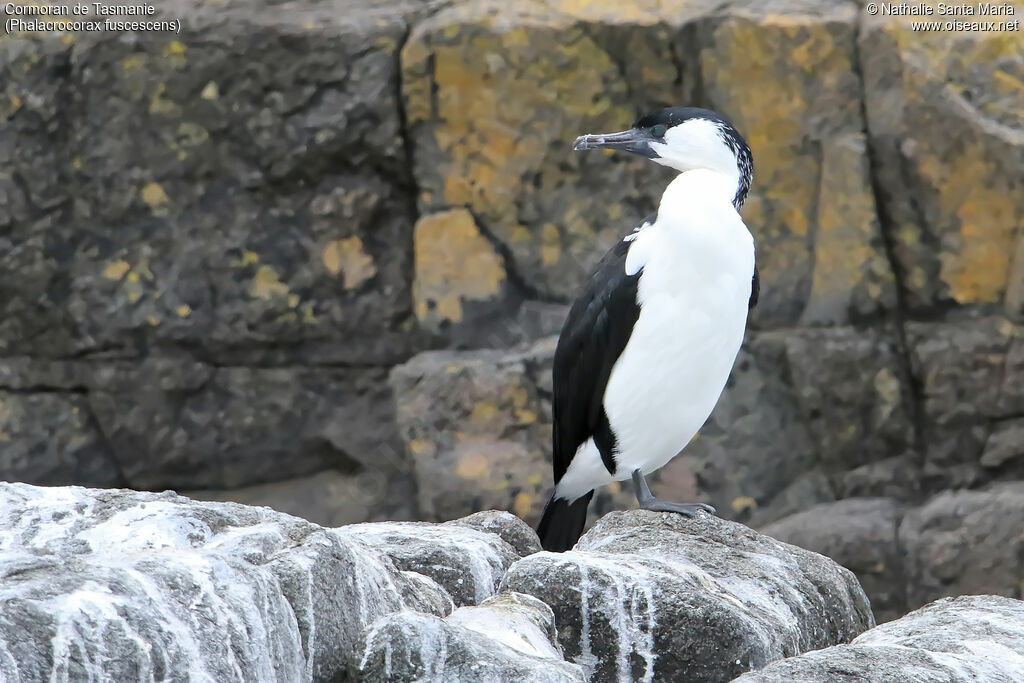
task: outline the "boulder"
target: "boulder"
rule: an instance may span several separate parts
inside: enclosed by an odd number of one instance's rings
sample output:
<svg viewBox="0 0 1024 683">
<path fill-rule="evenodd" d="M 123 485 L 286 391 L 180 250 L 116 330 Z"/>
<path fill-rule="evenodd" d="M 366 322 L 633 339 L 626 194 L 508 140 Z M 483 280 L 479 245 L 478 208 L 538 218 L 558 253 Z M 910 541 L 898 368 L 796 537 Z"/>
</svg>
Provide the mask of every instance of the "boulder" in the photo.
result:
<svg viewBox="0 0 1024 683">
<path fill-rule="evenodd" d="M 416 572 L 432 579 L 445 589 L 452 598 L 456 606 L 476 605 L 493 595 L 507 568 L 522 556 L 496 533 L 480 530 L 464 524 L 444 524 L 385 522 L 384 523 L 352 525 L 332 532 L 341 538 L 357 540 L 391 559 L 400 570 Z M 522 521 L 506 513 L 502 519 L 504 527 L 516 529 L 512 533 L 532 532 Z"/>
<path fill-rule="evenodd" d="M 3 578 L 0 632 L 0 676 L 5 680 L 161 679 L 180 676 L 218 680 L 330 680 L 345 671 L 367 626 L 385 614 L 407 608 L 441 616 L 452 610 L 451 598 L 436 583 L 418 574 L 402 571 L 365 545 L 285 514 L 228 503 L 199 503 L 176 495 L 76 488 L 48 488 L 0 483 L 0 574 Z"/>
<path fill-rule="evenodd" d="M 513 593 L 502 593 L 475 607 L 461 607 L 446 618 L 406 612 L 389 615 L 377 621 L 367 633 L 365 650 L 351 676 L 354 681 L 409 681 L 416 680 L 459 681 L 528 681 L 532 683 L 581 682 L 586 680 L 580 666 L 564 662 L 555 634 L 554 617 L 550 607 L 530 596 Z"/>
<path fill-rule="evenodd" d="M 899 537 L 906 560 L 906 577 L 909 606 L 914 607 L 941 597 L 977 593 L 992 593 L 1015 597 L 1020 595 L 1024 579 L 1024 538 L 1021 533 L 1024 523 L 1024 482 L 1005 482 L 983 491 L 950 491 L 937 495 L 921 507 L 907 513 L 899 527 Z"/>
<path fill-rule="evenodd" d="M 821 556 L 760 535 L 744 526 L 704 514 L 692 519 L 669 513 L 633 511 L 608 514 L 580 540 L 573 552 L 534 554 L 512 565 L 502 582 L 502 589 L 531 594 L 552 607 L 565 657 L 583 667 L 590 680 L 661 680 L 722 681 L 777 659 L 849 640 L 874 624 L 868 601 L 852 573 Z"/>
<path fill-rule="evenodd" d="M 1005 73 L 1020 73 L 1024 66 L 1024 34 L 1020 31 L 915 31 L 911 21 L 919 17 L 895 16 L 880 12 L 874 16 L 863 15 L 863 28 L 859 37 L 859 62 L 863 76 L 863 94 L 875 184 L 897 266 L 902 273 L 908 307 L 915 312 L 938 312 L 957 305 L 1004 311 L 1018 318 L 1024 311 L 1024 237 L 1017 228 L 1024 213 L 1024 198 L 1020 180 L 1024 175 L 1024 141 L 1018 132 L 1024 123 L 1024 95 L 1019 89 L 1005 86 Z"/>
<path fill-rule="evenodd" d="M 976 681 L 1019 681 L 1024 675 L 1024 601 L 995 596 L 982 595 L 942 599 L 915 611 L 900 619 L 883 624 L 860 635 L 848 645 L 838 645 L 776 662 L 761 670 L 742 676 L 736 680 L 743 683 L 796 683 L 841 680 L 854 680 L 866 683 L 887 683 L 893 681 L 942 681 L 946 683 L 966 683 Z"/>
<path fill-rule="evenodd" d="M 903 549 L 899 541 L 898 531 L 906 506 L 889 498 L 853 498 L 815 506 L 805 511 L 784 518 L 760 529 L 762 533 L 782 541 L 825 555 L 855 573 L 870 601 L 874 615 L 879 622 L 891 620 L 905 614 L 907 609 Z"/>
</svg>

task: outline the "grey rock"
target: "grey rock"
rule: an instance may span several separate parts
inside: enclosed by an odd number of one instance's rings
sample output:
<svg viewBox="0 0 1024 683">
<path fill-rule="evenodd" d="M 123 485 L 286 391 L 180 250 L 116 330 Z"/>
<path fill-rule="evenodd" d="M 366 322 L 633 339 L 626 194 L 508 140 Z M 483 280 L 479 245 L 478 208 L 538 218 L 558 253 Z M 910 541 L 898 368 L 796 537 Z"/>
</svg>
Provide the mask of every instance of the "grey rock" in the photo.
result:
<svg viewBox="0 0 1024 683">
<path fill-rule="evenodd" d="M 446 615 L 452 604 L 441 589 L 424 577 L 398 571 L 391 562 L 358 542 L 345 540 L 313 524 L 272 511 L 225 503 L 199 503 L 174 495 L 76 488 L 46 488 L 0 483 L 0 570 L 4 586 L 0 610 L 0 669 L 3 680 L 88 679 L 146 680 L 180 676 L 228 681 L 256 680 L 283 681 L 331 679 L 345 671 L 366 628 L 382 615 L 405 608 Z"/>
<path fill-rule="evenodd" d="M 349 474 L 372 467 L 390 479 L 401 476 L 400 446 L 394 428 L 393 407 L 383 371 L 286 367 L 275 368 L 219 367 L 179 358 L 151 357 L 140 363 L 105 366 L 96 371 L 88 400 L 130 486 L 141 488 L 231 488 L 302 476 L 330 468 Z M 139 453 L 153 454 L 141 459 Z"/>
<path fill-rule="evenodd" d="M 432 579 L 448 592 L 457 606 L 476 605 L 493 595 L 505 571 L 520 555 L 497 535 L 462 525 L 444 525 L 409 522 L 383 522 L 353 525 L 334 530 L 333 534 L 342 539 L 353 539 L 373 548 L 380 554 L 389 556 L 400 570 L 419 573 Z"/>
<path fill-rule="evenodd" d="M 402 613 L 389 615 L 377 621 L 367 633 L 364 653 L 350 676 L 356 681 L 409 681 L 413 680 L 495 682 L 520 680 L 538 683 L 586 680 L 580 667 L 563 661 L 555 636 L 553 612 L 544 603 L 529 596 L 513 593 L 502 593 L 475 607 L 461 607 L 444 619 L 422 614 Z"/>
<path fill-rule="evenodd" d="M 986 442 L 979 462 L 985 468 L 999 468 L 1009 464 L 1019 466 L 1021 459 L 1024 454 L 1024 418 L 1013 418 L 995 424 Z"/>
<path fill-rule="evenodd" d="M 348 474 L 334 470 L 325 470 L 312 475 L 264 484 L 232 489 L 179 490 L 182 495 L 198 500 L 233 502 L 257 506 L 266 506 L 281 512 L 302 518 L 325 527 L 335 527 L 369 521 L 396 520 L 412 520 L 415 516 L 415 493 L 409 481 L 401 479 L 389 481 L 382 471 L 369 468 Z"/>
<path fill-rule="evenodd" d="M 466 526 L 497 535 L 512 547 L 520 557 L 532 554 L 541 550 L 540 542 L 535 530 L 517 517 L 507 512 L 494 510 L 490 510 L 477 513 L 446 523 L 452 525 Z"/>
<path fill-rule="evenodd" d="M 1024 482 L 1005 482 L 983 491 L 950 491 L 937 495 L 919 509 L 908 512 L 898 531 L 906 558 L 906 576 L 909 606 L 914 607 L 944 596 L 980 593 L 991 593 L 1015 597 L 1020 595 L 1024 574 L 1024 537 L 1020 534 L 1024 524 Z"/>
<path fill-rule="evenodd" d="M 1019 334 L 1018 327 L 1001 317 L 989 317 L 976 320 L 942 323 L 915 323 L 906 325 L 915 373 L 919 379 L 923 393 L 924 433 L 927 449 L 924 473 L 925 491 L 935 492 L 950 488 L 975 487 L 990 481 L 996 472 L 980 463 L 991 429 L 992 421 L 1016 416 L 1013 395 L 1021 377 L 1012 360 L 1013 343 Z"/>
<path fill-rule="evenodd" d="M 413 218 L 409 171 L 401 136 L 397 51 L 407 27 L 401 16 L 336 2 L 304 3 L 286 18 L 271 4 L 235 6 L 212 3 L 161 5 L 161 10 L 184 24 L 173 42 L 162 33 L 141 33 L 128 42 L 106 32 L 80 34 L 72 47 L 57 36 L 4 40 L 4 100 L 18 103 L 14 124 L 0 132 L 0 162 L 9 171 L 0 182 L 0 196 L 11 197 L 0 214 L 1 233 L 14 249 L 0 248 L 0 353 L 29 353 L 49 357 L 98 352 L 140 355 L 157 345 L 199 349 L 223 362 L 393 362 L 423 344 L 408 324 L 411 313 L 410 250 L 394 246 L 410 243 Z"/>
<path fill-rule="evenodd" d="M 87 395 L 80 391 L 6 391 L 0 388 L 0 478 L 49 485 L 80 483 L 85 485 L 114 486 L 124 483 L 119 467 L 92 414 Z"/>
<path fill-rule="evenodd" d="M 414 469 L 422 518 L 443 521 L 467 515 L 482 509 L 507 509 L 530 521 L 538 519 L 550 485 L 550 400 L 539 389 L 533 375 L 549 371 L 555 343 L 550 339 L 523 349 L 508 351 L 426 352 L 391 370 L 390 383 L 396 401 L 399 430 Z"/>
<path fill-rule="evenodd" d="M 898 537 L 899 525 L 906 507 L 895 500 L 880 498 L 854 498 L 816 506 L 773 523 L 760 529 L 762 533 L 780 540 L 827 556 L 854 572 L 871 602 L 872 611 L 879 622 L 892 620 L 906 613 L 906 601 L 902 550 Z"/>
<path fill-rule="evenodd" d="M 553 608 L 565 658 L 581 665 L 591 680 L 639 679 L 705 681 L 726 680 L 779 658 L 847 641 L 875 623 L 867 599 L 852 573 L 826 558 L 776 541 L 741 525 L 703 514 L 692 520 L 675 514 L 634 511 L 609 514 L 583 537 L 572 552 L 534 554 L 512 565 L 502 583 L 502 589 L 535 595 Z"/>
<path fill-rule="evenodd" d="M 776 662 L 761 670 L 737 678 L 743 683 L 793 683 L 841 680 L 854 680 L 866 683 L 887 683 L 895 681 L 962 683 L 977 681 L 1009 682 L 1021 680 L 1024 674 L 1024 602 L 1002 597 L 981 595 L 941 599 L 894 621 L 879 626 L 859 635 L 850 645 L 838 645 Z"/>
</svg>

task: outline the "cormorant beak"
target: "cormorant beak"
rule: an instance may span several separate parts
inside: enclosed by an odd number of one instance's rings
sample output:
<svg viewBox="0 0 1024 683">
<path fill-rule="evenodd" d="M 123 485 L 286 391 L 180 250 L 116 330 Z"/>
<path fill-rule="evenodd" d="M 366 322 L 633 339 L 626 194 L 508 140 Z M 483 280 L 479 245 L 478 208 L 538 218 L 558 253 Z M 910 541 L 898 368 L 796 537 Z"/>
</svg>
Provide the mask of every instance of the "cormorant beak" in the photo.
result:
<svg viewBox="0 0 1024 683">
<path fill-rule="evenodd" d="M 659 141 L 652 137 L 648 129 L 634 128 L 626 131 L 604 134 L 589 134 L 578 137 L 573 144 L 573 150 L 605 149 L 620 150 L 643 156 L 647 158 L 655 158 L 659 156 L 650 146 L 650 142 Z"/>
</svg>

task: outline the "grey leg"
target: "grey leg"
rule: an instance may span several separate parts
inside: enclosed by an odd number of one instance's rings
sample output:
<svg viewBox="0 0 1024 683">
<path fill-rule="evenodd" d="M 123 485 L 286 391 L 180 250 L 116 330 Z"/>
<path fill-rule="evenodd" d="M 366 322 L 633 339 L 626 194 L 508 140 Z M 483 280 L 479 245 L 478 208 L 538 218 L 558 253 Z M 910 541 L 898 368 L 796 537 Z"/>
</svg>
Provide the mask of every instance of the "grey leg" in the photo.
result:
<svg viewBox="0 0 1024 683">
<path fill-rule="evenodd" d="M 636 468 L 632 474 L 636 497 L 641 509 L 656 511 L 674 512 L 690 517 L 695 516 L 698 512 L 703 511 L 713 514 L 717 511 L 710 505 L 699 503 L 675 503 L 660 501 L 653 496 L 641 470 Z"/>
</svg>

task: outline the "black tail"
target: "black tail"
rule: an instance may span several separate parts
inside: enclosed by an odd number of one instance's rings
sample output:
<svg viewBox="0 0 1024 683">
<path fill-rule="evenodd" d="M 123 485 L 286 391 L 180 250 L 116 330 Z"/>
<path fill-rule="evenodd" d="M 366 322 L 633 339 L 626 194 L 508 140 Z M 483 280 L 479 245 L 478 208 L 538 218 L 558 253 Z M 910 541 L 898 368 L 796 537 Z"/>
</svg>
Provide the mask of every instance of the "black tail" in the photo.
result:
<svg viewBox="0 0 1024 683">
<path fill-rule="evenodd" d="M 572 548 L 582 534 L 586 522 L 588 505 L 595 492 L 591 491 L 571 504 L 566 500 L 552 497 L 547 504 L 537 529 L 544 550 L 555 552 L 563 552 Z"/>
</svg>

